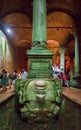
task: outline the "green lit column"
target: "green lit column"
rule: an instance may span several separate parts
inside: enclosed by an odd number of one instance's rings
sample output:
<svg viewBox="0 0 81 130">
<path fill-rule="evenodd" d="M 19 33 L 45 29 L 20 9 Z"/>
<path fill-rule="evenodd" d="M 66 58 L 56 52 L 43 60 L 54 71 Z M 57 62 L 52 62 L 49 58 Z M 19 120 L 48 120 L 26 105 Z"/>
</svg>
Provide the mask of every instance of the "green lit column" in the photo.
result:
<svg viewBox="0 0 81 130">
<path fill-rule="evenodd" d="M 2 37 L 0 35 L 0 72 L 2 72 Z"/>
<path fill-rule="evenodd" d="M 28 62 L 28 76 L 26 81 L 20 82 L 19 88 L 18 85 L 19 83 L 16 86 L 16 96 L 18 97 L 20 106 L 22 106 L 22 108 L 20 108 L 20 110 L 22 118 L 26 120 L 26 117 L 30 122 L 30 120 L 38 122 L 43 122 L 51 121 L 52 118 L 53 120 L 58 117 L 57 116 L 61 108 L 62 94 L 62 86 L 60 81 L 59 78 L 54 79 L 52 76 L 52 61 L 53 55 L 54 55 L 52 51 L 47 49 L 47 46 L 46 41 L 47 43 L 46 34 L 46 0 L 33 0 L 33 21 L 32 40 L 32 48 L 31 50 L 27 50 Z M 17 91 L 19 93 L 20 91 L 19 98 L 17 95 Z M 18 91 L 18 87 L 19 89 Z M 17 104 L 16 102 L 15 104 Z"/>
<path fill-rule="evenodd" d="M 73 71 L 74 73 L 73 68 L 73 55 L 74 54 L 70 53 L 70 62 L 71 60 L 70 65 L 70 79 L 72 79 L 73 75 Z"/>
<path fill-rule="evenodd" d="M 78 37 L 76 32 L 73 32 L 73 33 L 75 40 L 75 72 L 71 80 L 70 81 L 70 86 L 77 87 L 77 88 L 81 88 L 81 75 L 79 73 L 79 50 L 78 41 Z"/>
<path fill-rule="evenodd" d="M 46 12 L 46 0 L 34 0 L 33 3 L 33 24 L 32 37 L 32 41 L 33 45 L 31 45 L 36 47 L 37 45 L 40 46 L 40 43 L 42 47 L 46 47 L 47 36 L 46 33 L 47 32 L 46 28 L 47 30 L 46 25 L 46 20 L 47 22 L 46 17 L 47 13 Z"/>
<path fill-rule="evenodd" d="M 66 48 L 65 47 L 61 47 L 60 50 L 60 68 L 63 72 L 64 74 L 65 72 L 65 53 L 64 55 Z"/>
<path fill-rule="evenodd" d="M 43 78 L 47 77 L 52 76 L 52 70 L 51 68 L 52 64 L 53 52 L 47 49 L 47 29 L 46 25 L 47 19 L 46 20 L 47 13 L 46 4 L 46 0 L 33 0 L 33 21 L 32 25 L 33 23 L 32 27 L 33 25 L 32 30 L 32 48 L 31 50 L 27 50 L 28 60 L 28 65 L 29 77 L 37 77 L 35 78 L 41 77 L 39 78 L 45 77 Z"/>
<path fill-rule="evenodd" d="M 75 75 L 79 75 L 79 52 L 78 41 L 77 34 L 75 32 L 73 33 L 75 40 Z"/>
</svg>

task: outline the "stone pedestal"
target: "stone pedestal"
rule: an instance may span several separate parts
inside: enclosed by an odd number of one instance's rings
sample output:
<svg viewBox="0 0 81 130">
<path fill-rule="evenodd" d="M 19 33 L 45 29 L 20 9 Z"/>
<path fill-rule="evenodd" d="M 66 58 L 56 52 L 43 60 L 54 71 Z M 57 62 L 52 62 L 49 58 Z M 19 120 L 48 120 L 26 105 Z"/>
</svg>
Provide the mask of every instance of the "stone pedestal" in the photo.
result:
<svg viewBox="0 0 81 130">
<path fill-rule="evenodd" d="M 54 79 L 53 77 L 52 79 L 52 61 L 53 53 L 50 51 L 44 48 L 40 47 L 33 49 L 27 51 L 28 59 L 28 77 L 25 81 L 21 80 L 20 79 L 16 81 L 16 104 L 16 110 L 19 110 L 20 114 L 22 118 L 23 119 L 28 121 L 37 122 L 45 122 L 53 120 L 56 120 L 61 108 L 62 96 L 62 86 L 59 78 Z"/>
<path fill-rule="evenodd" d="M 29 73 L 28 77 L 31 78 L 47 78 L 52 76 L 52 70 L 51 65 L 52 67 L 52 61 L 53 53 L 50 51 L 46 49 L 42 49 L 39 48 L 30 50 L 27 51 L 28 59 L 28 67 Z"/>
</svg>

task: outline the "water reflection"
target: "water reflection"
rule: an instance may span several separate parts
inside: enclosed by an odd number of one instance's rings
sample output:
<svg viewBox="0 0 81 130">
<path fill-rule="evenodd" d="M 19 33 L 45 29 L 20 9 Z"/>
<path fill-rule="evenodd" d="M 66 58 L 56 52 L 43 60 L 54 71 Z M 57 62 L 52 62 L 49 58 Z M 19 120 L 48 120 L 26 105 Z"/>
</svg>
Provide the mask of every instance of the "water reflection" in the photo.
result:
<svg viewBox="0 0 81 130">
<path fill-rule="evenodd" d="M 56 122 L 52 121 L 48 123 L 36 123 L 28 124 L 27 122 L 23 122 L 19 116 L 15 111 L 14 106 L 14 97 L 13 97 L 7 101 L 0 106 L 0 130 L 81 130 L 81 106 L 75 103 L 68 99 L 69 98 L 63 97 L 63 100 L 62 107 L 58 120 Z"/>
</svg>

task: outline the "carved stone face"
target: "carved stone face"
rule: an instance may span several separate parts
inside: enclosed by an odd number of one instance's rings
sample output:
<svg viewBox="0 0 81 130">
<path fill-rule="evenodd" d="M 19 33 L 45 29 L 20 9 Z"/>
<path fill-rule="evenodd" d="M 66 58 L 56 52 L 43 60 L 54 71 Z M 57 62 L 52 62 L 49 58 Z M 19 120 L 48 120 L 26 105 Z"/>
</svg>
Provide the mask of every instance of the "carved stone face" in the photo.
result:
<svg viewBox="0 0 81 130">
<path fill-rule="evenodd" d="M 22 101 L 23 107 L 21 109 L 22 114 L 24 110 L 24 114 L 26 114 L 27 118 L 32 117 L 30 118 L 34 118 L 34 120 L 38 120 L 39 118 L 40 117 L 40 121 L 44 115 L 46 119 L 47 118 L 49 119 L 55 116 L 56 116 L 60 109 L 61 97 L 62 90 L 61 87 L 60 81 L 57 80 L 57 81 L 58 82 L 47 79 L 35 79 L 31 80 L 28 84 L 27 82 L 29 81 L 26 81 L 22 90 L 22 97 L 20 93 L 20 98 L 19 96 L 21 103 Z M 40 116 L 38 115 L 42 115 Z"/>
</svg>

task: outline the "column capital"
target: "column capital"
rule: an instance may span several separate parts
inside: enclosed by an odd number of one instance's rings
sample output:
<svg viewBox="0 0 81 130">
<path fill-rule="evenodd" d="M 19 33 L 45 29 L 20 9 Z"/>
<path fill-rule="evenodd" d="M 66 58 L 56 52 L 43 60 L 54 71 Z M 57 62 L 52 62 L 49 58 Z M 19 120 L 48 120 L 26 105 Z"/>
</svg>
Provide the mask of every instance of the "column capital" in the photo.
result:
<svg viewBox="0 0 81 130">
<path fill-rule="evenodd" d="M 61 46 L 59 49 L 60 54 L 61 53 L 64 53 L 65 52 L 67 48 L 65 46 Z"/>
</svg>

